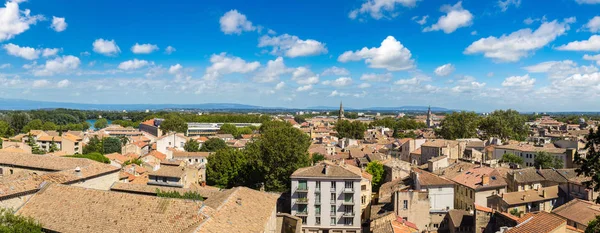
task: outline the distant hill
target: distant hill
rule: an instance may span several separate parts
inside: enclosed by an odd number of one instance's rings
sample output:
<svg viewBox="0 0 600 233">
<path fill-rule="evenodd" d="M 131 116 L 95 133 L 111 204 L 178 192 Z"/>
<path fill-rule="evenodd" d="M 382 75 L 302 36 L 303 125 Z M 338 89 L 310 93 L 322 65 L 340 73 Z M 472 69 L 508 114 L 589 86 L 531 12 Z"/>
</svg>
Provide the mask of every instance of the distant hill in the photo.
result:
<svg viewBox="0 0 600 233">
<path fill-rule="evenodd" d="M 344 107 L 344 110 L 349 111 L 347 110 L 356 111 L 360 110 L 365 111 L 426 111 L 428 110 L 428 106 L 402 106 L 398 107 L 380 107 L 358 108 L 352 108 Z M 318 110 L 338 110 L 340 106 L 312 106 L 314 107 L 309 107 L 305 109 Z M 440 112 L 450 111 L 452 110 L 440 107 L 431 107 L 432 112 L 433 111 Z"/>
</svg>

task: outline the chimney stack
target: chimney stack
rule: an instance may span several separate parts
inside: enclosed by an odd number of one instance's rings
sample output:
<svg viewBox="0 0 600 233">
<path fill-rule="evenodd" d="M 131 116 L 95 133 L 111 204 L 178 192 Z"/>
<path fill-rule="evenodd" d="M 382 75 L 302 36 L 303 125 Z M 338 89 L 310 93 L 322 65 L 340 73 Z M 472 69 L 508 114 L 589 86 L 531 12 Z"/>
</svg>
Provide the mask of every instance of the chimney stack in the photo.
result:
<svg viewBox="0 0 600 233">
<path fill-rule="evenodd" d="M 326 164 L 324 164 L 323 174 L 327 175 L 328 173 L 328 165 Z"/>
<path fill-rule="evenodd" d="M 546 189 L 542 190 L 542 196 L 543 198 L 547 198 L 546 190 L 544 190 Z"/>
<path fill-rule="evenodd" d="M 485 174 L 483 175 L 482 176 L 482 185 L 485 186 L 489 185 L 490 179 L 489 175 Z"/>
<path fill-rule="evenodd" d="M 527 200 L 526 199 L 526 195 L 523 195 L 522 198 L 523 201 Z"/>
</svg>

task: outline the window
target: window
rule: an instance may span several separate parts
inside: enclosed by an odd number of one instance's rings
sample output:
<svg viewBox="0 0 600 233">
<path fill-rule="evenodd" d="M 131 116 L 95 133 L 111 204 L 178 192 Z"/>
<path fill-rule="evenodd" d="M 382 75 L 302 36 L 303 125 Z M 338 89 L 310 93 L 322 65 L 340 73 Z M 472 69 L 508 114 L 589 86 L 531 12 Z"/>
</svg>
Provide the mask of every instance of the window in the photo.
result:
<svg viewBox="0 0 600 233">
<path fill-rule="evenodd" d="M 352 190 L 353 188 L 353 182 L 349 181 L 346 181 L 345 184 L 345 189 L 349 189 Z"/>
<path fill-rule="evenodd" d="M 367 186 L 366 185 L 362 185 L 361 188 L 361 190 L 365 191 L 367 188 Z"/>
<path fill-rule="evenodd" d="M 316 225 L 320 225 L 321 223 L 321 218 L 320 217 L 316 217 L 315 219 L 315 223 Z"/>
<path fill-rule="evenodd" d="M 336 194 L 335 193 L 331 193 L 330 198 L 331 203 L 335 203 L 336 199 Z"/>
<path fill-rule="evenodd" d="M 344 213 L 349 214 L 353 213 L 353 206 L 347 205 L 345 206 L 344 207 Z"/>
<path fill-rule="evenodd" d="M 366 204 L 366 196 L 361 196 L 361 204 L 364 204 L 362 205 Z"/>
<path fill-rule="evenodd" d="M 320 190 L 321 186 L 321 182 L 320 181 L 316 181 L 315 183 L 316 187 L 316 190 Z"/>
<path fill-rule="evenodd" d="M 321 194 L 319 193 L 315 193 L 315 203 L 320 203 L 321 201 Z"/>
<path fill-rule="evenodd" d="M 333 216 L 337 215 L 336 214 L 336 206 L 335 205 L 331 205 L 330 214 Z"/>
<path fill-rule="evenodd" d="M 315 211 L 316 215 L 320 215 L 321 211 L 321 206 L 319 205 L 315 205 Z"/>
<path fill-rule="evenodd" d="M 403 209 L 408 209 L 408 200 L 403 200 Z"/>
<path fill-rule="evenodd" d="M 333 216 L 330 220 L 330 225 L 334 226 L 335 224 L 336 226 L 336 218 L 334 217 Z"/>
<path fill-rule="evenodd" d="M 353 218 L 344 218 L 344 224 L 347 225 L 353 225 Z"/>
<path fill-rule="evenodd" d="M 305 180 L 300 180 L 298 184 L 298 188 L 296 189 L 301 190 L 307 190 L 307 181 Z"/>
<path fill-rule="evenodd" d="M 434 229 L 435 228 L 439 228 L 439 224 L 433 224 Z"/>
<path fill-rule="evenodd" d="M 163 182 L 167 182 L 167 178 L 165 177 L 162 178 Z"/>
<path fill-rule="evenodd" d="M 335 192 L 336 188 L 336 183 L 337 182 L 333 181 L 331 183 L 331 191 Z"/>
<path fill-rule="evenodd" d="M 344 202 L 350 203 L 348 202 L 353 202 L 353 194 L 351 193 L 345 193 L 344 196 Z"/>
<path fill-rule="evenodd" d="M 299 217 L 301 218 L 303 226 L 304 225 L 306 225 L 307 219 L 307 218 L 308 217 L 304 216 Z"/>
<path fill-rule="evenodd" d="M 167 143 L 170 145 L 168 146 L 171 146 L 171 142 Z"/>
</svg>

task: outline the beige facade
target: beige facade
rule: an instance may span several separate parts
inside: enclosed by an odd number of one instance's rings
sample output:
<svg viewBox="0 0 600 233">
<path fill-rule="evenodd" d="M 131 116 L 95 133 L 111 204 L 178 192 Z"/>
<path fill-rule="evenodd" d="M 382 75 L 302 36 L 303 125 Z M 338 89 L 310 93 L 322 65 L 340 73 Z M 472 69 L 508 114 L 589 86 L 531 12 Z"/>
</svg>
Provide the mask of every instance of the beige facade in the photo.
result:
<svg viewBox="0 0 600 233">
<path fill-rule="evenodd" d="M 419 229 L 428 229 L 431 222 L 430 209 L 430 201 L 428 197 L 428 192 L 418 191 L 407 191 L 403 190 L 401 191 L 396 191 L 394 201 L 394 210 L 397 216 L 402 218 L 408 221 L 416 224 Z"/>
</svg>

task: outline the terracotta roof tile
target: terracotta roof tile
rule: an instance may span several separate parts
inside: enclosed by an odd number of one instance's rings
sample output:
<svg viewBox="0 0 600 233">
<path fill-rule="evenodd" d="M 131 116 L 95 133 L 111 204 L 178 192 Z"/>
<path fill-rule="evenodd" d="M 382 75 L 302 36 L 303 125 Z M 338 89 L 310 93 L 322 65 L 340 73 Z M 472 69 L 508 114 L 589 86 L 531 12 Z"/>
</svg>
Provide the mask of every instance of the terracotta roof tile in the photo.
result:
<svg viewBox="0 0 600 233">
<path fill-rule="evenodd" d="M 587 226 L 588 222 L 596 218 L 594 217 L 600 214 L 600 205 L 592 202 L 578 199 L 575 199 L 567 203 L 566 203 L 559 207 L 555 209 L 551 212 L 561 217 L 578 223 L 579 224 Z"/>
<path fill-rule="evenodd" d="M 556 229 L 566 224 L 566 220 L 562 219 L 556 215 L 542 211 L 534 213 L 529 213 L 522 217 L 517 221 L 518 225 L 507 231 L 507 233 L 546 233 L 555 232 Z"/>
</svg>

